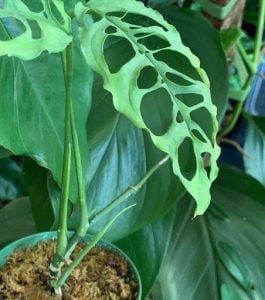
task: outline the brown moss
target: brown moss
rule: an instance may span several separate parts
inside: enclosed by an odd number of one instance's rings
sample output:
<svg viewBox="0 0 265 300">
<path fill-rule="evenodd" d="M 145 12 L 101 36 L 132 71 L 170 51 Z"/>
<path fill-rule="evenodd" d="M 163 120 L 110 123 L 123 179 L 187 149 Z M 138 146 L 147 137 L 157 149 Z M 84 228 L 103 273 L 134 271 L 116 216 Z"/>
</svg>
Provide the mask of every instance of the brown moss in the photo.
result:
<svg viewBox="0 0 265 300">
<path fill-rule="evenodd" d="M 63 296 L 55 295 L 48 284 L 49 273 L 48 272 L 50 262 L 55 250 L 55 242 L 48 241 L 40 243 L 34 247 L 29 248 L 15 253 L 10 256 L 6 265 L 0 271 L 0 300 L 4 299 L 39 300 L 58 299 L 77 300 L 81 299 L 100 300 L 137 300 L 137 284 L 129 276 L 129 266 L 126 260 L 120 256 L 103 248 L 96 247 L 87 255 L 79 266 L 75 269 L 62 289 Z M 84 245 L 79 245 L 73 254 L 70 259 L 74 258 Z"/>
</svg>

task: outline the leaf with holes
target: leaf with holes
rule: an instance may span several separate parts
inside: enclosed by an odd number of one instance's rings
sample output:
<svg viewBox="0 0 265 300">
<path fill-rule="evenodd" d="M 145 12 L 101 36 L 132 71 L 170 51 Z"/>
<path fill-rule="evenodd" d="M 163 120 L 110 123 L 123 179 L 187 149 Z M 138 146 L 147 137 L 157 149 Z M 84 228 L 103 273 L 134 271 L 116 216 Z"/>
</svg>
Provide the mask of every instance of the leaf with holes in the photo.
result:
<svg viewBox="0 0 265 300">
<path fill-rule="evenodd" d="M 219 149 L 215 141 L 217 129 L 216 108 L 211 101 L 208 77 L 201 68 L 199 59 L 191 53 L 190 49 L 184 46 L 176 29 L 167 23 L 160 14 L 138 2 L 133 0 L 126 0 L 122 1 L 92 0 L 85 7 L 79 2 L 75 8 L 75 14 L 80 25 L 79 36 L 82 50 L 88 64 L 103 77 L 105 89 L 111 92 L 115 108 L 127 117 L 138 127 L 148 131 L 155 145 L 160 149 L 170 155 L 173 162 L 173 170 L 188 191 L 195 199 L 197 203 L 196 214 L 202 214 L 208 206 L 210 201 L 210 188 L 218 173 L 216 161 L 219 155 Z M 108 62 L 113 58 L 106 55 L 104 48 L 110 44 L 115 43 L 120 39 L 125 40 L 131 53 L 130 60 L 124 59 L 123 64 L 110 69 Z M 192 150 L 190 160 L 194 167 L 194 173 L 185 174 L 181 168 L 182 160 L 182 154 L 190 146 Z M 211 170 L 207 173 L 204 167 L 204 158 L 205 154 L 210 158 Z M 86 22 L 86 13 L 93 15 L 95 22 L 91 25 Z M 158 124 L 157 117 L 162 114 L 166 117 L 166 122 Z M 203 123 L 198 122 L 199 117 L 203 119 Z M 173 56 L 175 60 L 166 59 Z M 142 78 L 146 78 L 145 83 Z"/>
<path fill-rule="evenodd" d="M 64 10 L 64 3 L 60 0 L 41 0 L 38 6 L 41 11 L 35 12 L 30 10 L 28 6 L 21 0 L 5 0 L 4 3 L 0 3 L 0 17 L 4 23 L 12 21 L 23 24 L 24 30 L 19 31 L 13 39 L 0 40 L 0 55 L 14 56 L 25 60 L 29 60 L 37 57 L 45 50 L 51 53 L 61 52 L 72 40 L 71 31 L 71 20 Z"/>
</svg>

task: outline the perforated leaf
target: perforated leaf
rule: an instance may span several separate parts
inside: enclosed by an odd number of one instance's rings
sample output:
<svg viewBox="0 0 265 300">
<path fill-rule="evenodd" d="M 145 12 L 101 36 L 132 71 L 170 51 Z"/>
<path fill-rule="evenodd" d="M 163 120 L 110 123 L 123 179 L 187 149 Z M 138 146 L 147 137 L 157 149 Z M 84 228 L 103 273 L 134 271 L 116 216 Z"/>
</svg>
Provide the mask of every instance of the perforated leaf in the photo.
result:
<svg viewBox="0 0 265 300">
<path fill-rule="evenodd" d="M 216 161 L 219 155 L 219 149 L 215 141 L 217 128 L 216 113 L 216 108 L 211 101 L 208 77 L 200 67 L 200 60 L 191 53 L 190 49 L 184 46 L 176 29 L 165 21 L 160 14 L 149 8 L 145 8 L 143 4 L 134 0 L 92 0 L 85 7 L 79 2 L 75 8 L 75 13 L 80 25 L 79 36 L 83 53 L 88 64 L 104 78 L 104 88 L 112 93 L 115 108 L 126 116 L 138 127 L 148 131 L 155 145 L 163 151 L 169 154 L 172 160 L 174 173 L 178 176 L 185 187 L 197 202 L 196 214 L 202 214 L 210 203 L 210 187 L 218 172 Z M 107 61 L 112 59 L 104 54 L 104 47 L 110 43 L 116 43 L 120 38 L 128 42 L 128 50 L 132 53 L 130 61 L 124 61 L 123 65 L 110 69 Z M 181 153 L 189 150 L 190 145 L 192 148 L 190 160 L 195 165 L 193 174 L 185 174 L 181 167 L 182 158 Z M 168 118 L 167 124 L 157 124 L 156 114 L 165 114 Z M 206 153 L 209 158 L 212 167 L 208 174 L 204 167 L 204 158 Z M 92 25 L 86 24 L 86 16 L 87 12 L 94 16 L 95 21 Z M 153 102 L 160 102 L 160 110 L 154 109 Z M 203 116 L 203 122 L 196 121 Z M 174 60 L 167 60 L 174 55 Z"/>
<path fill-rule="evenodd" d="M 6 0 L 0 3 L 0 18 L 7 22 L 19 22 L 24 25 L 24 30 L 17 33 L 17 36 L 12 39 L 0 40 L 0 55 L 14 56 L 25 60 L 29 60 L 39 56 L 39 54 L 45 50 L 51 53 L 60 52 L 72 41 L 71 30 L 71 20 L 64 10 L 64 3 L 60 0 L 41 0 L 36 6 L 39 10 L 38 12 L 32 11 L 29 8 L 22 0 Z"/>
</svg>

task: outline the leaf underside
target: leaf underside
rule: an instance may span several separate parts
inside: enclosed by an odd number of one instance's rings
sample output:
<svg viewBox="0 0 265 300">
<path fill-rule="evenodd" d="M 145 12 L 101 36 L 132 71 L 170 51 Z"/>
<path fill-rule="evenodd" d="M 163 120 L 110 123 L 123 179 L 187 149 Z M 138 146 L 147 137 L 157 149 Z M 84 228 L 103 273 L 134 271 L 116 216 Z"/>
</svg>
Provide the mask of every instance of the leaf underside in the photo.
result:
<svg viewBox="0 0 265 300">
<path fill-rule="evenodd" d="M 112 94 L 115 108 L 127 117 L 138 127 L 146 130 L 157 147 L 169 155 L 172 160 L 174 173 L 178 176 L 187 190 L 195 199 L 197 203 L 196 214 L 202 214 L 208 206 L 210 201 L 210 188 L 218 173 L 216 162 L 219 155 L 219 149 L 215 141 L 217 129 L 216 108 L 211 101 L 209 82 L 205 73 L 200 67 L 200 60 L 191 53 L 190 49 L 184 46 L 176 29 L 165 21 L 160 14 L 133 0 L 114 1 L 100 0 L 92 0 L 85 7 L 80 3 L 75 6 L 75 14 L 79 22 L 80 28 L 79 36 L 83 53 L 89 66 L 104 78 L 104 88 Z M 114 43 L 118 39 L 122 39 L 128 43 L 128 48 L 132 54 L 130 60 L 115 68 L 109 68 L 108 61 L 112 58 L 106 56 L 104 49 L 110 43 Z M 194 165 L 194 172 L 187 174 L 181 169 L 182 154 L 192 148 L 190 160 Z M 155 116 L 160 114 L 165 114 L 168 120 L 167 124 L 157 124 Z M 91 25 L 86 24 L 86 13 L 93 14 L 95 22 Z M 206 155 L 210 161 L 211 168 L 208 173 L 204 166 L 204 159 Z M 155 101 L 160 103 L 159 110 L 154 109 L 152 105 Z M 204 125 L 197 121 L 199 116 L 204 116 Z M 171 56 L 175 57 L 173 65 L 167 58 Z M 145 84 L 139 84 L 143 78 L 147 78 Z"/>
<path fill-rule="evenodd" d="M 41 0 L 37 6 L 39 11 L 31 11 L 27 5 L 21 0 L 5 0 L 4 3 L 0 2 L 0 18 L 5 22 L 14 22 L 23 25 L 24 30 L 17 32 L 17 36 L 11 39 L 4 40 L 0 40 L 0 55 L 5 55 L 17 57 L 21 59 L 28 60 L 36 58 L 45 50 L 51 53 L 61 52 L 72 40 L 71 31 L 71 20 L 64 10 L 64 3 L 60 0 Z"/>
</svg>

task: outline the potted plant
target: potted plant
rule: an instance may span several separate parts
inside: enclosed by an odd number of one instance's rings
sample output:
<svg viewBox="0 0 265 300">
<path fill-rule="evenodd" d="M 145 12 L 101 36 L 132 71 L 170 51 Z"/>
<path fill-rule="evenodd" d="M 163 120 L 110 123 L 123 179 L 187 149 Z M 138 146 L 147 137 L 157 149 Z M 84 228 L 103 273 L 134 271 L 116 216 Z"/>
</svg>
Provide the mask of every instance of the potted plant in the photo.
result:
<svg viewBox="0 0 265 300">
<path fill-rule="evenodd" d="M 2 143 L 4 147 L 15 153 L 22 152 L 29 154 L 41 165 L 54 171 L 53 176 L 61 188 L 61 195 L 58 222 L 58 235 L 55 254 L 51 262 L 48 282 L 56 294 L 60 294 L 65 282 L 74 269 L 116 220 L 120 215 L 137 206 L 137 202 L 124 207 L 125 200 L 140 190 L 150 177 L 167 162 L 171 160 L 173 172 L 179 179 L 176 185 L 180 190 L 182 184 L 198 204 L 194 215 L 202 215 L 210 203 L 210 188 L 218 173 L 216 161 L 220 152 L 216 139 L 218 127 L 216 106 L 212 103 L 209 79 L 200 65 L 200 60 L 184 45 L 176 28 L 168 23 L 159 13 L 134 0 L 117 1 L 93 0 L 88 2 L 66 1 L 67 10 L 62 0 L 43 0 L 39 2 L 26 4 L 21 0 L 8 0 L 1 3 L 0 14 L 2 39 L 0 45 L 0 54 L 9 56 L 9 60 L 16 58 L 13 62 L 34 60 L 38 64 L 45 64 L 47 59 L 54 53 L 60 53 L 62 58 L 61 69 L 56 70 L 61 76 L 59 84 L 64 80 L 65 87 L 59 97 L 64 100 L 65 108 L 63 144 L 60 144 L 61 138 L 54 126 L 54 120 L 49 120 L 49 126 L 55 130 L 56 141 L 54 157 L 45 149 L 45 145 L 28 148 L 28 141 L 24 140 L 22 131 L 26 128 L 19 127 L 18 132 L 19 140 L 14 142 L 9 139 Z M 78 94 L 85 76 L 91 73 L 91 68 L 102 77 L 105 89 L 112 95 L 115 110 L 128 119 L 137 127 L 147 132 L 148 143 L 152 142 L 165 155 L 154 155 L 158 160 L 135 182 L 128 186 L 104 207 L 95 207 L 93 211 L 88 212 L 86 185 L 91 178 L 84 178 L 84 164 L 87 168 L 87 157 L 82 157 L 80 144 L 85 143 L 80 137 L 84 137 L 84 132 L 79 132 L 76 119 L 87 117 L 89 105 L 79 108 L 80 116 L 75 115 L 75 108 L 81 103 L 74 103 L 73 94 Z M 78 243 L 84 240 L 89 227 L 99 218 L 115 211 L 114 217 L 107 218 L 97 234 L 79 249 Z M 75 214 L 78 206 L 78 223 L 74 232 L 68 233 L 69 216 Z M 16 109 L 15 114 L 16 121 L 20 122 L 21 114 L 18 104 L 18 95 L 15 85 L 13 90 L 5 93 L 12 92 Z M 117 49 L 127 49 L 121 64 L 116 64 Z M 24 75 L 31 76 L 38 69 L 32 61 Z M 189 163 L 193 167 L 187 171 L 184 158 L 189 152 Z M 91 142 L 88 135 L 88 143 L 97 144 L 99 139 L 105 134 L 102 126 L 103 133 Z M 39 131 L 41 141 L 43 136 L 50 134 L 44 129 Z M 74 249 L 81 251 L 68 261 Z M 63 163 L 57 163 L 62 156 L 58 148 L 63 149 Z M 15 66 L 14 84 L 17 85 L 17 70 Z M 85 62 L 80 70 L 78 63 L 84 58 Z M 55 98 L 46 98 L 50 106 Z M 36 60 L 45 50 L 49 53 Z M 107 113 L 100 121 L 104 122 L 108 117 Z M 93 119 L 93 112 L 89 115 L 89 120 Z M 72 213 L 68 213 L 72 202 Z M 39 104 L 45 109 L 46 103 Z M 30 88 L 27 97 L 33 92 Z M 11 124 L 6 131 L 12 130 Z M 26 127 L 26 117 L 23 121 Z M 17 150 L 22 145 L 23 150 Z M 48 89 L 49 82 L 45 82 Z"/>
</svg>

